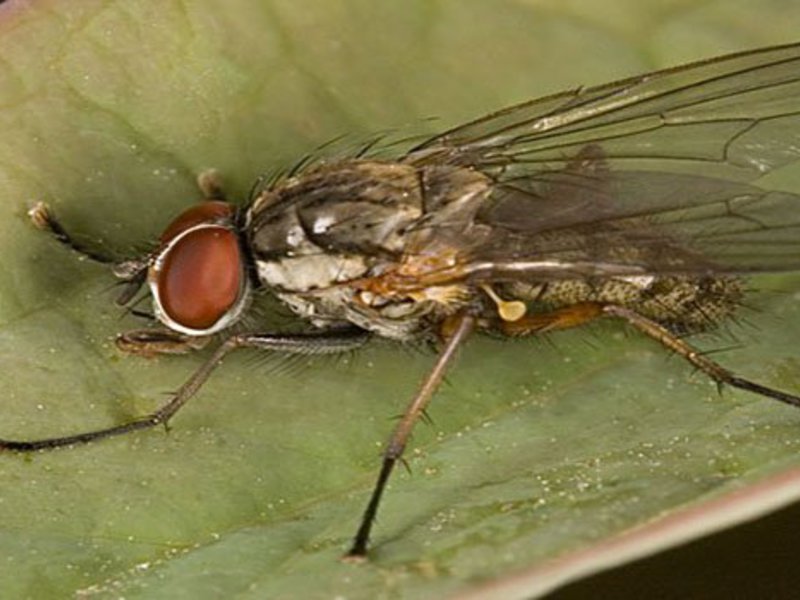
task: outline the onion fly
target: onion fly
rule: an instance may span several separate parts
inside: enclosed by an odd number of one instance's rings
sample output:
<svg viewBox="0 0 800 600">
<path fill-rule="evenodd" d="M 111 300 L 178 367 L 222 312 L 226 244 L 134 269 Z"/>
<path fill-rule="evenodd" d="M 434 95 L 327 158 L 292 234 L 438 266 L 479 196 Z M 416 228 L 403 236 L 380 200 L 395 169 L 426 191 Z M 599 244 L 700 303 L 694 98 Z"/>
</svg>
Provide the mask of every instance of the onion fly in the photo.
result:
<svg viewBox="0 0 800 600">
<path fill-rule="evenodd" d="M 43 202 L 30 209 L 33 222 L 76 251 L 112 266 L 123 287 L 119 302 L 127 306 L 142 287 L 153 298 L 153 326 L 119 335 L 116 343 L 123 351 L 144 355 L 185 352 L 214 344 L 209 357 L 158 410 L 135 420 L 99 430 L 29 441 L 0 440 L 0 450 L 28 452 L 84 443 L 166 424 L 200 388 L 223 357 L 238 347 L 305 355 L 341 353 L 358 348 L 377 336 L 399 341 L 424 340 L 439 344 L 437 360 L 389 437 L 376 483 L 347 557 L 364 558 L 383 492 L 409 438 L 460 346 L 478 332 L 517 337 L 576 327 L 605 317 L 622 321 L 676 353 L 716 382 L 800 407 L 800 397 L 740 377 L 693 348 L 684 335 L 710 329 L 731 317 L 742 303 L 744 276 L 800 270 L 800 195 L 762 189 L 749 182 L 800 157 L 800 47 L 798 43 L 725 56 L 589 88 L 579 88 L 513 106 L 435 136 L 388 160 L 362 153 L 345 158 L 312 161 L 276 179 L 258 184 L 246 206 L 227 201 L 215 177 L 199 178 L 205 200 L 185 210 L 168 225 L 153 252 L 118 263 L 75 242 Z M 241 322 L 257 290 L 267 290 L 312 328 L 303 334 L 244 330 Z"/>
</svg>

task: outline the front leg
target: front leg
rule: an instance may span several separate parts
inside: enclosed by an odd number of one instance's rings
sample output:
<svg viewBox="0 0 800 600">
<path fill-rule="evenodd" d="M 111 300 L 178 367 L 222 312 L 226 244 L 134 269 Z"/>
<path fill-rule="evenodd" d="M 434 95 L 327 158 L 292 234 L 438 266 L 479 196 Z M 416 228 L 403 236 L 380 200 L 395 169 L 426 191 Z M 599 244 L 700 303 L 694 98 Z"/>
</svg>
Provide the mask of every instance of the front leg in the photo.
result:
<svg viewBox="0 0 800 600">
<path fill-rule="evenodd" d="M 115 341 L 117 348 L 123 352 L 146 358 L 152 358 L 161 354 L 184 354 L 204 348 L 211 341 L 211 336 L 191 336 L 163 328 L 132 330 L 118 335 Z"/>
<path fill-rule="evenodd" d="M 35 440 L 0 440 L 0 451 L 27 452 L 53 449 L 118 436 L 132 432 L 166 424 L 185 403 L 195 395 L 224 357 L 232 351 L 239 348 L 254 348 L 294 354 L 309 355 L 341 353 L 351 351 L 363 345 L 372 336 L 368 332 L 356 329 L 350 329 L 341 331 L 328 331 L 303 334 L 243 333 L 232 335 L 218 345 L 209 358 L 195 370 L 192 374 L 171 397 L 169 401 L 153 412 L 125 423 L 107 428 L 59 437 L 46 438 Z"/>
<path fill-rule="evenodd" d="M 113 265 L 114 271 L 118 278 L 128 281 L 139 275 L 146 265 L 146 260 L 120 261 L 115 257 L 108 253 L 89 247 L 75 239 L 64 227 L 56 217 L 49 205 L 45 202 L 39 201 L 32 206 L 27 213 L 33 225 L 38 229 L 49 233 L 59 242 L 85 258 L 99 263 Z M 197 185 L 205 200 L 210 201 L 226 200 L 220 173 L 213 169 L 209 169 L 199 174 L 196 181 Z"/>
<path fill-rule="evenodd" d="M 83 244 L 78 242 L 68 233 L 55 216 L 47 203 L 40 201 L 33 205 L 28 211 L 28 215 L 32 223 L 38 229 L 50 233 L 56 240 L 85 258 L 103 264 L 113 264 L 117 262 L 115 258 L 107 254 L 88 247 Z"/>
</svg>

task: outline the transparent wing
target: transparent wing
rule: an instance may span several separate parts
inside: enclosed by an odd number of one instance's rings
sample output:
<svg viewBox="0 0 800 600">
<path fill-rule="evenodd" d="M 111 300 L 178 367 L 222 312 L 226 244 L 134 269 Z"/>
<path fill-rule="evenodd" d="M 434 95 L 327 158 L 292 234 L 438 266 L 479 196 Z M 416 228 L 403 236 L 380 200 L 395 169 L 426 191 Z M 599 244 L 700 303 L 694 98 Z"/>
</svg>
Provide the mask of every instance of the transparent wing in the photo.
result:
<svg viewBox="0 0 800 600">
<path fill-rule="evenodd" d="M 789 193 L 766 191 L 745 182 L 800 157 L 800 43 L 731 55 L 591 88 L 561 93 L 515 106 L 438 135 L 409 151 L 404 161 L 433 168 L 466 167 L 487 174 L 494 184 L 490 194 L 464 204 L 464 210 L 431 216 L 415 250 L 428 254 L 459 239 L 458 265 L 430 277 L 440 282 L 452 278 L 502 279 L 679 274 L 694 276 L 800 270 L 800 197 Z"/>
<path fill-rule="evenodd" d="M 541 169 L 560 169 L 586 145 L 601 145 L 611 169 L 697 173 L 741 180 L 752 179 L 800 157 L 800 43 L 735 54 L 586 89 L 577 89 L 514 106 L 435 136 L 410 151 L 405 160 L 418 164 L 441 163 L 475 167 L 501 180 L 520 176 Z"/>
<path fill-rule="evenodd" d="M 479 209 L 473 224 L 483 233 L 463 255 L 464 263 L 476 266 L 474 276 L 525 278 L 589 276 L 623 276 L 670 274 L 695 276 L 800 270 L 800 196 L 785 192 L 767 191 L 748 184 L 694 175 L 644 171 L 597 172 L 568 170 L 495 186 L 492 198 Z"/>
</svg>

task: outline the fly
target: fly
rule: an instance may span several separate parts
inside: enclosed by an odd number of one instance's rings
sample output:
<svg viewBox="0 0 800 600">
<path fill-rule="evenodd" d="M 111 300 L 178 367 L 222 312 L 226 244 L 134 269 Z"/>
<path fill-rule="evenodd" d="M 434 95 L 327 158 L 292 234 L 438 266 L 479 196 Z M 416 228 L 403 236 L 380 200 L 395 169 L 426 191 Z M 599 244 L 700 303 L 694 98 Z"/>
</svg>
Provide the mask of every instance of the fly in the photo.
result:
<svg viewBox="0 0 800 600">
<path fill-rule="evenodd" d="M 438 358 L 389 438 L 374 489 L 347 557 L 364 558 L 381 497 L 413 429 L 462 344 L 477 331 L 519 338 L 574 327 L 606 317 L 622 321 L 679 355 L 717 382 L 800 407 L 800 397 L 741 378 L 693 348 L 684 334 L 710 329 L 732 316 L 742 302 L 745 275 L 800 270 L 800 195 L 758 188 L 747 182 L 800 157 L 800 43 L 734 54 L 586 89 L 580 88 L 519 104 L 435 136 L 389 161 L 361 154 L 349 158 L 309 163 L 275 181 L 257 186 L 245 207 L 228 202 L 214 177 L 202 176 L 199 181 L 205 199 L 170 222 L 153 252 L 119 263 L 77 244 L 43 203 L 30 210 L 35 224 L 84 256 L 110 264 L 124 287 L 118 303 L 128 305 L 144 285 L 153 300 L 154 326 L 118 335 L 117 344 L 125 352 L 146 355 L 186 352 L 215 344 L 210 356 L 166 402 L 153 413 L 106 429 L 30 441 L 0 440 L 0 451 L 29 452 L 88 442 L 166 424 L 200 388 L 223 357 L 239 347 L 306 355 L 349 352 L 376 336 L 402 341 L 425 340 L 439 344 Z M 245 330 L 241 321 L 258 289 L 268 290 L 312 328 L 303 334 Z"/>
</svg>

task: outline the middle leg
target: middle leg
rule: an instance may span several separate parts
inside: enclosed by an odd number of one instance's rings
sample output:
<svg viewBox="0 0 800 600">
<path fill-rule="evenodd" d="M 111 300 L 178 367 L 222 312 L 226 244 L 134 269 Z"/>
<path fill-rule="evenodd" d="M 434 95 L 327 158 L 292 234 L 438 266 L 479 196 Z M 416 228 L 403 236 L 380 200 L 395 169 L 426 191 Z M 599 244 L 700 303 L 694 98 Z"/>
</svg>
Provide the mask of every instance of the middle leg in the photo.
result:
<svg viewBox="0 0 800 600">
<path fill-rule="evenodd" d="M 362 561 L 366 556 L 371 530 L 374 523 L 382 496 L 395 465 L 401 458 L 414 426 L 425 410 L 443 379 L 446 371 L 453 359 L 457 350 L 469 336 L 474 329 L 475 321 L 474 317 L 465 314 L 454 317 L 452 322 L 446 322 L 444 329 L 447 333 L 447 339 L 433 368 L 425 379 L 392 433 L 384 451 L 381 469 L 351 547 L 344 557 L 346 561 Z"/>
</svg>

